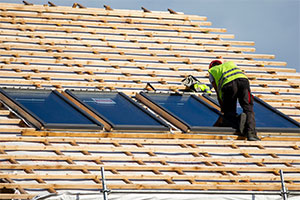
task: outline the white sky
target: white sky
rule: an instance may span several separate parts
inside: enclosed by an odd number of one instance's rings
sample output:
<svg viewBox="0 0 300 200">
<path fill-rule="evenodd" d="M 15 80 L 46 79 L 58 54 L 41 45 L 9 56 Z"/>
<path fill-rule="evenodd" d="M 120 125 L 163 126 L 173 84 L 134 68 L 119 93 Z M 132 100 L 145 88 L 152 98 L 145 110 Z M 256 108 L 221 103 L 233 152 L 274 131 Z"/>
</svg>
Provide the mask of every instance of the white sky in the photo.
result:
<svg viewBox="0 0 300 200">
<path fill-rule="evenodd" d="M 227 33 L 235 35 L 235 40 L 246 41 L 255 41 L 256 53 L 269 54 L 275 55 L 275 61 L 287 61 L 287 67 L 296 69 L 300 73 L 300 0 L 49 0 L 59 6 L 72 6 L 75 1 L 87 7 L 96 7 L 103 8 L 104 4 L 117 9 L 127 9 L 140 10 L 142 6 L 150 10 L 159 11 L 167 11 L 168 8 L 187 14 L 193 14 L 207 17 L 208 21 L 212 22 L 212 27 L 217 28 L 227 28 Z M 48 0 L 27 0 L 27 2 L 38 4 L 46 4 Z M 0 2 L 13 3 L 22 3 L 22 0 L 0 0 Z"/>
</svg>

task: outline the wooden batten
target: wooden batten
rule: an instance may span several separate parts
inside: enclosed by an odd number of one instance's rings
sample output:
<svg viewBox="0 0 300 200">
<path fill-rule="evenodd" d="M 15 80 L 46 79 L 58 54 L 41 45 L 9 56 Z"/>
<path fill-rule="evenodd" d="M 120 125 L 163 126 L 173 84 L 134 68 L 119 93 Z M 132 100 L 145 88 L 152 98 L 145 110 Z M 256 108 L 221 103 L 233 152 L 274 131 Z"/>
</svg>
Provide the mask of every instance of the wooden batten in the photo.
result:
<svg viewBox="0 0 300 200">
<path fill-rule="evenodd" d="M 77 3 L 70 6 L 60 6 L 51 2 L 44 5 L 35 5 L 28 1 L 23 4 L 0 3 L 0 80 L 1 88 L 31 89 L 35 88 L 56 90 L 94 119 L 104 125 L 104 129 L 91 131 L 81 130 L 45 130 L 41 123 L 6 96 L 0 92 L 1 105 L 0 110 L 0 180 L 0 191 L 7 191 L 0 194 L 0 199 L 30 199 L 35 197 L 39 191 L 43 194 L 58 193 L 69 189 L 73 191 L 102 190 L 100 168 L 105 167 L 108 188 L 114 191 L 125 190 L 154 191 L 194 192 L 202 191 L 267 192 L 279 193 L 281 189 L 280 178 L 280 169 L 284 171 L 285 184 L 289 192 L 298 192 L 300 187 L 299 133 L 295 131 L 287 132 L 273 130 L 268 132 L 257 132 L 262 141 L 247 141 L 246 137 L 235 135 L 234 131 L 217 131 L 208 130 L 190 131 L 190 127 L 168 113 L 140 93 L 146 90 L 167 93 L 182 93 L 186 88 L 180 81 L 191 74 L 204 84 L 209 84 L 208 73 L 208 66 L 211 60 L 234 61 L 249 78 L 253 95 L 259 98 L 300 123 L 300 74 L 294 69 L 286 67 L 286 62 L 274 60 L 275 55 L 257 53 L 253 41 L 238 41 L 223 28 L 213 27 L 205 16 L 191 15 L 169 9 L 165 11 L 155 11 L 145 8 L 138 10 L 120 10 L 106 5 L 102 8 L 89 8 Z M 65 91 L 71 89 L 89 91 L 117 91 L 137 99 L 138 103 L 172 127 L 164 131 L 113 130 L 111 125 L 79 102 Z M 198 93 L 196 95 L 215 109 L 220 109 Z M 23 118 L 36 128 L 22 126 Z M 12 109 L 22 117 L 12 116 Z M 15 194 L 7 192 L 14 190 Z"/>
</svg>

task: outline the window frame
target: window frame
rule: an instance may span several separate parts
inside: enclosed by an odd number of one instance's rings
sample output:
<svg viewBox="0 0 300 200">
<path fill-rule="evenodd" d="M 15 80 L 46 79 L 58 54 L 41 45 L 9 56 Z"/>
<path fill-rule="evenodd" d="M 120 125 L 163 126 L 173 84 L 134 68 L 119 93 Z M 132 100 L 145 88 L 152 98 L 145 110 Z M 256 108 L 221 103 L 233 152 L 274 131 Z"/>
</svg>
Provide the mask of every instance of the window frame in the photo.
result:
<svg viewBox="0 0 300 200">
<path fill-rule="evenodd" d="M 165 118 L 165 119 L 184 132 L 188 133 L 191 132 L 193 133 L 205 131 L 206 132 L 235 132 L 235 129 L 228 127 L 206 126 L 194 126 L 190 125 L 181 118 L 173 113 L 169 110 L 158 104 L 153 100 L 146 94 L 162 94 L 164 93 L 148 92 L 139 92 L 136 97 L 140 100 L 140 101 L 158 114 Z M 205 99 L 195 95 L 196 94 L 192 94 L 182 93 L 183 94 L 175 93 L 165 93 L 168 95 L 189 95 L 197 101 L 210 109 L 211 111 L 216 113 L 219 117 L 216 121 L 217 124 L 219 119 L 220 120 L 221 115 L 220 111 L 216 109 L 216 106 L 205 100 Z"/>
<path fill-rule="evenodd" d="M 144 108 L 125 94 L 123 92 L 107 91 L 98 91 L 96 92 L 102 93 L 118 94 L 119 95 L 127 101 L 127 102 L 141 110 L 144 113 L 151 118 L 156 121 L 160 124 L 160 126 L 156 125 L 148 125 L 150 126 L 142 125 L 121 125 L 115 124 L 112 122 L 102 114 L 97 111 L 96 109 L 80 100 L 81 99 L 76 96 L 77 95 L 72 93 L 72 90 L 67 89 L 63 94 L 75 104 L 79 106 L 96 119 L 102 123 L 107 131 L 113 131 L 115 130 L 120 131 L 141 132 L 168 132 L 170 129 L 169 125 Z M 96 91 L 73 91 L 76 92 L 94 92 Z"/>
<path fill-rule="evenodd" d="M 259 98 L 253 95 L 254 103 L 257 103 L 261 105 L 265 108 L 277 114 L 278 116 L 283 118 L 293 124 L 299 127 L 297 128 L 289 128 L 271 127 L 256 127 L 256 130 L 262 132 L 276 132 L 295 133 L 300 133 L 299 129 L 300 127 L 300 123 L 286 115 L 270 105 Z M 206 98 L 209 101 L 214 104 L 214 105 L 219 107 L 219 105 L 218 101 L 210 97 L 210 95 L 205 94 L 201 95 Z"/>
<path fill-rule="evenodd" d="M 39 117 L 33 112 L 17 101 L 6 92 L 5 89 L 0 88 L 0 99 L 7 105 L 11 108 L 22 117 L 25 121 L 29 122 L 32 126 L 40 130 L 69 130 L 92 131 L 98 131 L 103 130 L 103 125 L 94 119 L 90 116 L 84 111 L 80 109 L 73 103 L 56 90 L 48 90 L 26 89 L 18 89 L 8 88 L 6 89 L 13 90 L 17 90 L 15 91 L 21 90 L 30 92 L 31 91 L 41 91 L 39 92 L 46 91 L 52 93 L 58 97 L 61 100 L 65 102 L 84 117 L 85 117 L 93 123 L 94 124 L 89 124 L 55 123 L 48 123 L 43 120 Z"/>
</svg>

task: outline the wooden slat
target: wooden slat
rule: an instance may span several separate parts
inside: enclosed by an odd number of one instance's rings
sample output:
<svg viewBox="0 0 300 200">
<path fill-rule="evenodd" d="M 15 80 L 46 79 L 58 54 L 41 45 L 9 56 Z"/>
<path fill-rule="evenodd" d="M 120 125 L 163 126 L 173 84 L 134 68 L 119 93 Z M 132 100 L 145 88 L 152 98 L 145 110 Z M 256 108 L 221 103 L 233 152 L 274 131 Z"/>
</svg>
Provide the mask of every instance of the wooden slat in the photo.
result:
<svg viewBox="0 0 300 200">
<path fill-rule="evenodd" d="M 91 82 L 87 80 L 86 82 L 80 81 L 68 81 L 64 80 L 60 81 L 36 80 L 24 80 L 1 79 L 0 84 L 4 84 L 9 85 L 7 84 L 16 85 L 24 85 L 38 87 L 47 86 L 51 86 L 54 88 L 65 88 L 72 87 L 70 88 L 79 87 L 91 87 L 103 89 L 105 88 L 113 90 L 118 89 L 122 90 L 124 88 L 138 89 L 141 90 L 145 89 L 147 85 L 147 83 L 134 83 L 136 82 L 129 83 L 125 83 L 117 82 L 119 83 L 107 82 Z M 186 88 L 182 85 L 177 86 L 173 85 L 165 85 L 158 83 L 157 84 L 153 84 L 154 87 L 158 89 L 162 89 L 176 91 L 179 89 L 183 89 Z"/>
<path fill-rule="evenodd" d="M 24 85 L 36 87 L 42 87 L 51 86 L 54 88 L 74 88 L 79 86 L 82 87 L 90 87 L 102 89 L 107 88 L 111 88 L 111 90 L 118 89 L 120 90 L 128 88 L 142 90 L 146 88 L 148 82 L 139 82 L 144 78 L 134 78 L 136 77 L 128 78 L 124 78 L 124 82 L 126 79 L 127 81 L 131 79 L 133 83 L 114 83 L 109 80 L 105 82 L 102 81 L 103 77 L 102 76 L 99 83 L 97 79 L 93 82 L 89 81 L 94 79 L 81 80 L 79 83 L 78 80 L 66 79 L 62 80 L 53 80 L 48 76 L 44 78 L 47 80 L 38 80 L 30 79 L 30 75 L 25 79 L 29 80 L 15 79 L 1 79 L 0 84 L 12 85 Z M 292 92 L 297 93 L 300 89 L 286 88 L 288 89 L 280 88 L 252 88 L 252 92 L 256 93 L 257 92 L 281 92 L 285 93 L 288 92 Z M 151 85 L 158 89 L 162 89 L 176 91 L 185 89 L 185 86 L 181 85 L 168 83 L 164 84 L 158 82 Z M 277 99 L 285 99 L 289 98 L 292 99 L 298 96 L 296 95 L 291 95 L 287 94 L 278 95 Z M 114 79 L 121 80 L 123 79 L 114 77 Z M 256 95 L 261 98 L 264 99 L 261 95 Z M 137 80 L 139 83 L 134 82 Z M 163 78 L 161 81 L 165 81 Z M 296 111 L 292 113 L 298 113 Z M 76 78 L 79 79 L 81 77 Z"/>
<path fill-rule="evenodd" d="M 182 156 L 170 157 L 166 156 L 154 157 L 141 157 L 129 156 L 124 157 L 116 156 L 95 156 L 91 155 L 75 156 L 67 156 L 63 155 L 51 156 L 26 155 L 0 155 L 0 159 L 32 160 L 47 161 L 56 161 L 54 160 L 61 161 L 71 160 L 84 161 L 88 161 L 101 160 L 106 162 L 113 161 L 121 161 L 134 162 L 141 161 L 154 162 L 154 161 L 158 162 L 162 161 L 167 162 L 177 162 L 183 164 L 187 162 L 192 164 L 192 162 L 196 163 L 203 162 L 218 162 L 231 163 L 235 163 L 236 165 L 246 163 L 256 163 L 261 162 L 259 163 L 278 164 L 283 164 L 287 162 L 294 164 L 299 164 L 300 160 L 295 158 L 292 159 L 276 157 L 278 158 L 267 158 L 269 157 L 259 158 L 252 157 L 244 158 L 234 158 L 223 156 L 225 157 L 188 157 Z M 228 150 L 223 150 L 226 151 Z"/>
<path fill-rule="evenodd" d="M 255 147 L 263 145 L 263 146 L 280 147 L 293 147 L 300 146 L 300 141 L 260 141 L 252 142 L 241 140 L 203 140 L 203 138 L 193 138 L 194 134 L 181 134 L 181 136 L 189 136 L 191 138 L 185 137 L 183 141 L 180 137 L 175 138 L 175 134 L 173 139 L 167 137 L 163 140 L 159 139 L 152 139 L 148 138 L 144 139 L 139 139 L 135 138 L 136 135 L 130 138 L 116 138 L 112 137 L 106 138 L 101 137 L 99 138 L 63 137 L 33 137 L 25 136 L 27 137 L 17 136 L 19 137 L 11 136 L 0 136 L 0 141 L 5 141 L 9 142 L 13 141 L 28 142 L 45 142 L 45 141 L 57 143 L 67 143 L 71 142 L 88 143 L 93 143 L 97 144 L 118 142 L 122 144 L 123 143 L 132 143 L 151 144 L 155 145 L 160 144 L 170 145 L 171 144 L 175 145 L 178 144 L 195 144 L 199 145 L 220 146 L 228 146 L 232 145 L 243 146 Z"/>
<path fill-rule="evenodd" d="M 70 14 L 68 13 L 77 14 L 87 14 L 92 16 L 103 15 L 126 16 L 134 17 L 151 18 L 175 19 L 180 20 L 206 20 L 206 17 L 202 17 L 197 15 L 187 15 L 183 14 L 173 15 L 168 12 L 161 12 L 155 11 L 148 13 L 143 12 L 143 11 L 118 9 L 108 10 L 96 8 L 89 8 L 81 9 L 62 6 L 56 7 L 46 7 L 41 5 L 23 6 L 25 5 L 15 4 L 1 3 L 2 7 L 3 6 L 2 10 L 13 10 L 22 11 L 45 12 L 60 12 L 64 14 Z"/>
<path fill-rule="evenodd" d="M 51 44 L 62 45 L 70 44 L 87 46 L 96 45 L 104 45 L 108 47 L 114 48 L 118 47 L 127 48 L 137 48 L 141 49 L 154 48 L 163 49 L 188 50 L 201 51 L 199 50 L 210 51 L 221 51 L 244 52 L 254 52 L 256 48 L 244 47 L 222 46 L 221 45 L 217 46 L 200 45 L 194 44 L 188 44 L 183 43 L 181 44 L 173 43 L 175 44 L 162 43 L 160 44 L 156 42 L 152 41 L 147 43 L 145 42 L 134 42 L 138 40 L 129 40 L 127 39 L 122 42 L 117 42 L 113 40 L 109 41 L 106 40 L 107 36 L 101 36 L 101 33 L 103 34 L 111 33 L 111 30 L 106 33 L 102 29 L 102 33 L 99 32 L 96 37 L 97 40 L 79 39 L 76 36 L 74 39 L 56 38 L 52 39 L 44 38 L 46 39 L 36 38 L 21 38 L 13 36 L 1 36 L 0 41 L 6 41 L 28 43 L 36 43 L 43 44 L 47 43 Z M 30 34 L 24 34 L 27 35 L 32 35 Z M 115 32 L 111 34 L 116 34 Z"/>
<path fill-rule="evenodd" d="M 75 137 L 98 138 L 133 138 L 131 137 L 140 138 L 165 139 L 192 139 L 215 140 L 240 140 L 245 141 L 245 138 L 236 136 L 233 132 L 231 133 L 218 133 L 217 135 L 214 133 L 210 133 L 207 131 L 203 132 L 199 132 L 196 134 L 183 134 L 177 131 L 173 134 L 168 133 L 164 134 L 163 133 L 159 134 L 143 133 L 144 134 L 130 133 L 123 133 L 125 132 L 119 133 L 113 132 L 107 133 L 99 132 L 95 133 L 73 132 L 54 132 L 42 131 L 24 130 L 22 133 L 23 136 L 37 136 L 42 137 L 40 136 L 62 137 Z M 292 133 L 278 133 L 275 132 L 271 133 L 260 133 L 258 134 L 264 137 L 260 138 L 264 141 L 299 141 L 298 134 Z M 130 92 L 125 91 L 126 94 Z M 252 141 L 246 141 L 251 142 Z"/>
<path fill-rule="evenodd" d="M 235 190 L 233 189 L 242 190 L 276 190 L 276 191 L 281 189 L 281 184 L 279 183 L 272 184 L 266 185 L 267 184 L 249 183 L 238 183 L 237 185 L 230 183 L 219 183 L 200 183 L 192 185 L 193 184 L 170 184 L 166 185 L 160 184 L 127 184 L 123 185 L 119 184 L 107 184 L 107 187 L 111 189 L 177 189 L 182 190 L 186 189 L 187 190 L 191 189 L 196 190 L 217 190 L 215 189 L 224 190 Z M 32 184 L 28 183 L 10 184 L 0 183 L 0 188 L 6 187 L 7 188 L 14 188 L 20 186 L 27 188 L 34 189 L 43 189 L 47 188 L 52 187 L 56 189 L 74 189 L 78 188 L 80 184 Z M 99 184 L 83 184 L 84 189 L 101 189 L 103 185 Z M 297 191 L 300 186 L 299 184 L 286 184 L 287 189 L 291 191 Z"/>
<path fill-rule="evenodd" d="M 255 51 L 254 42 L 226 40 L 221 39 L 233 39 L 233 34 L 224 34 L 225 28 L 211 28 L 205 17 L 164 12 L 151 12 L 89 8 L 54 7 L 34 5 L 24 5 L 0 3 L 0 53 L 1 87 L 24 87 L 70 88 L 117 89 L 133 96 L 146 87 L 146 83 L 150 82 L 158 90 L 167 91 L 184 89 L 181 80 L 188 75 L 193 75 L 203 82 L 208 83 L 207 65 L 212 59 L 231 60 L 238 64 L 250 79 L 253 93 L 276 106 L 282 111 L 297 118 L 300 114 L 298 96 L 300 92 L 300 75 L 293 69 L 288 69 L 263 66 L 286 66 L 285 62 L 266 60 L 273 59 L 274 55 L 247 53 Z M 24 192 L 39 189 L 54 192 L 64 189 L 102 189 L 101 177 L 91 173 L 103 167 L 112 173 L 106 175 L 108 187 L 115 190 L 122 189 L 215 190 L 281 190 L 279 170 L 284 170 L 286 185 L 289 191 L 298 190 L 299 186 L 300 161 L 297 157 L 300 153 L 299 134 L 275 132 L 269 133 L 258 133 L 263 141 L 248 141 L 232 133 L 220 133 L 204 131 L 186 134 L 175 129 L 170 133 L 156 133 L 98 132 L 73 132 L 37 131 L 32 128 L 20 128 L 20 119 L 8 119 L 10 112 L 0 110 L 1 120 L 0 132 L 5 134 L 0 136 L 0 159 L 4 161 L 1 168 L 0 178 L 8 179 L 10 183 L 0 183 L 0 188 L 17 188 Z M 52 153 L 48 155 L 35 153 L 43 151 Z M 91 181 L 83 185 L 81 179 Z M 30 197 L 26 193 L 18 198 Z M 48 171 L 44 174 L 39 174 L 39 170 Z M 36 179 L 36 183 L 26 182 Z M 14 194 L 4 194 L 9 198 Z M 73 170 L 80 173 L 69 173 Z M 58 170 L 63 173 L 54 174 Z"/>
<path fill-rule="evenodd" d="M 22 43 L 17 44 L 15 43 L 4 43 L 0 46 L 5 49 L 24 50 L 32 50 L 32 49 L 44 51 L 81 51 L 81 53 L 92 53 L 96 52 L 103 53 L 116 53 L 141 54 L 145 55 L 146 54 L 151 55 L 156 54 L 160 55 L 179 56 L 177 55 L 188 57 L 195 56 L 202 57 L 200 56 L 209 57 L 222 57 L 223 59 L 230 58 L 242 58 L 247 59 L 251 58 L 268 59 L 273 59 L 275 55 L 255 54 L 232 53 L 202 52 L 198 52 L 200 51 L 195 52 L 191 51 L 163 50 L 139 49 L 129 49 L 120 47 L 116 48 L 104 47 L 92 47 L 94 46 L 88 47 L 79 46 L 55 45 L 37 45 Z"/>
<path fill-rule="evenodd" d="M 89 8 L 81 9 L 69 7 L 62 6 L 56 7 L 51 7 L 39 5 L 36 5 L 26 6 L 18 4 L 14 4 L 2 3 L 5 9 L 1 9 L 4 10 L 16 10 L 23 11 L 44 12 L 42 11 L 49 12 L 60 12 L 64 14 L 72 13 L 81 14 L 88 14 L 92 16 L 99 15 L 107 15 L 126 16 L 137 17 L 162 18 L 166 18 L 182 20 L 206 20 L 206 17 L 202 17 L 197 15 L 185 15 L 181 13 L 177 15 L 173 15 L 168 12 L 156 11 L 146 13 L 142 11 L 136 10 L 132 10 L 118 9 L 108 10 L 96 8 Z"/>
<path fill-rule="evenodd" d="M 22 77 L 26 79 L 37 78 L 42 78 L 50 80 L 52 79 L 75 80 L 81 79 L 96 80 L 94 81 L 101 80 L 110 81 L 114 80 L 123 81 L 141 81 L 147 83 L 149 80 L 149 75 L 143 76 L 136 76 L 134 75 L 126 76 L 127 73 L 121 74 L 112 75 L 96 74 L 98 75 L 92 74 L 93 75 L 85 74 L 79 74 L 53 73 L 47 73 L 41 72 L 37 73 L 31 72 L 2 72 L 2 75 L 13 78 L 13 77 L 17 77 L 21 78 Z M 256 87 L 252 87 L 252 91 L 255 92 L 284 92 L 299 93 L 300 89 L 290 88 L 282 88 L 281 87 L 275 88 L 277 87 L 267 88 L 264 87 L 260 88 Z M 180 83 L 183 78 L 169 78 L 151 77 L 151 81 L 165 82 L 165 84 L 173 85 L 176 86 Z M 263 83 L 265 84 L 268 82 L 264 82 L 262 81 L 259 83 Z M 291 111 L 292 113 L 296 112 L 297 114 L 297 111 Z M 172 84 L 171 82 L 176 82 Z"/>
<path fill-rule="evenodd" d="M 191 179 L 200 180 L 205 180 L 208 182 L 217 180 L 230 181 L 253 181 L 251 182 L 260 181 L 266 181 L 270 183 L 274 181 L 281 181 L 280 176 L 269 175 L 257 176 L 238 175 L 234 176 L 226 175 L 173 175 L 128 175 L 114 174 L 112 175 L 106 175 L 105 179 L 116 180 L 124 179 L 147 180 L 162 180 L 166 179 L 179 180 L 187 180 Z M 48 180 L 55 179 L 60 180 L 67 179 L 71 180 L 74 179 L 101 179 L 101 176 L 93 174 L 59 174 L 61 175 L 49 174 L 44 175 L 38 174 L 19 174 L 13 173 L 15 174 L 0 174 L 0 178 L 23 179 L 50 179 Z M 285 181 L 298 181 L 300 177 L 290 176 L 285 176 Z"/>
<path fill-rule="evenodd" d="M 37 195 L 33 194 L 1 194 L 0 199 L 31 199 L 35 197 Z"/>
<path fill-rule="evenodd" d="M 6 11 L 2 11 L 0 15 L 4 17 L 29 17 L 33 18 L 52 19 L 52 18 L 64 20 L 83 21 L 85 22 L 88 21 L 96 22 L 94 21 L 103 22 L 112 22 L 135 23 L 152 23 L 170 25 L 178 25 L 201 26 L 205 25 L 206 26 L 210 26 L 212 22 L 204 21 L 207 17 L 203 17 L 202 21 L 179 20 L 173 19 L 165 19 L 161 18 L 161 19 L 156 18 L 156 19 L 151 18 L 139 17 L 124 16 L 120 17 L 121 16 L 107 15 L 93 15 L 92 19 L 90 16 L 74 14 L 61 14 L 53 12 L 52 13 L 44 12 L 38 12 L 40 13 L 34 12 L 24 12 L 16 10 L 12 11 L 8 10 Z"/>
<path fill-rule="evenodd" d="M 49 25 L 56 24 L 59 26 L 70 25 L 75 26 L 79 26 L 84 25 L 85 27 L 83 28 L 96 27 L 106 28 L 117 27 L 123 29 L 127 28 L 134 29 L 140 29 L 163 30 L 184 31 L 194 31 L 205 32 L 209 31 L 214 32 L 226 32 L 226 29 L 218 28 L 211 28 L 199 26 L 169 26 L 157 24 L 158 23 L 149 25 L 147 24 L 124 23 L 120 23 L 116 22 L 112 23 L 100 22 L 95 22 L 85 21 L 84 23 L 79 21 L 72 21 L 68 20 L 68 21 L 64 20 L 52 19 L 50 20 L 46 19 L 20 18 L 0 17 L 0 21 L 15 23 L 28 23 L 31 25 L 37 24 L 38 25 L 42 24 L 45 25 Z M 101 20 L 105 20 L 105 17 L 104 19 Z M 100 18 L 97 19 L 100 20 Z"/>
<path fill-rule="evenodd" d="M 16 119 L 4 118 L 0 118 L 0 124 L 3 124 L 1 123 L 6 124 L 18 124 L 22 121 L 20 119 Z"/>
<path fill-rule="evenodd" d="M 276 167 L 263 167 L 265 166 L 257 167 L 258 166 L 253 167 L 245 166 L 241 167 L 241 166 L 236 167 L 218 166 L 188 166 L 184 165 L 168 166 L 156 166 L 140 165 L 136 166 L 122 165 L 80 165 L 76 164 L 72 165 L 73 164 L 63 165 L 64 164 L 56 165 L 50 165 L 36 164 L 32 165 L 26 164 L 3 164 L 2 167 L 3 170 L 8 169 L 21 170 L 26 169 L 39 170 L 37 169 L 52 170 L 83 170 L 81 169 L 90 170 L 100 170 L 101 166 L 105 168 L 105 170 L 110 170 L 131 171 L 150 171 L 155 170 L 172 171 L 176 170 L 191 171 L 201 172 L 200 171 L 208 172 L 207 171 L 215 172 L 222 171 L 233 171 L 235 170 L 239 172 L 264 172 L 262 173 L 269 172 L 278 171 L 278 173 L 281 168 L 285 173 L 293 172 L 298 173 L 300 172 L 300 168 L 294 167 L 281 167 L 280 169 Z"/>
<path fill-rule="evenodd" d="M 84 145 L 78 146 L 69 146 L 65 145 L 55 146 L 30 146 L 8 145 L 0 145 L 0 149 L 5 150 L 27 150 L 52 151 L 56 150 L 65 151 L 96 151 L 100 148 L 95 145 L 83 146 Z M 233 153 L 264 154 L 269 154 L 276 153 L 281 154 L 300 155 L 300 149 L 296 150 L 297 149 L 229 149 L 225 148 L 227 152 L 222 152 L 220 147 L 218 148 L 209 148 L 209 153 L 221 153 L 228 154 Z M 173 149 L 157 147 L 105 147 L 101 147 L 101 151 L 114 152 L 158 152 L 171 153 L 178 152 L 178 149 Z M 180 152 L 185 153 L 194 153 L 200 152 L 204 153 L 208 152 L 208 148 L 203 148 L 197 147 L 199 148 L 184 148 L 180 149 Z"/>
<path fill-rule="evenodd" d="M 177 57 L 149 56 L 126 55 L 104 54 L 98 54 L 76 53 L 64 53 L 48 52 L 22 51 L 12 50 L 8 51 L 0 50 L 0 55 L 12 55 L 18 57 L 22 56 L 43 57 L 68 57 L 72 58 L 74 57 L 79 58 L 76 60 L 82 59 L 86 60 L 91 59 L 100 59 L 104 60 L 109 59 L 118 60 L 122 60 L 145 61 L 155 61 L 160 62 L 164 61 L 169 62 L 196 63 L 202 62 L 209 63 L 212 59 L 202 58 L 187 58 L 183 57 L 181 58 Z M 264 65 L 283 66 L 287 63 L 282 62 L 264 61 L 253 61 L 233 59 L 231 60 L 237 64 L 254 65 Z M 257 74 L 256 77 L 275 76 L 271 74 L 267 75 L 263 75 Z M 300 75 L 295 74 L 293 77 L 299 78 Z M 286 79 L 285 76 L 280 76 L 284 79 Z M 287 77 L 291 77 L 291 75 L 287 75 Z"/>
<path fill-rule="evenodd" d="M 130 69 L 121 66 L 119 62 L 113 62 L 109 61 L 105 62 L 99 62 L 103 65 L 108 67 L 107 68 L 99 67 L 89 67 L 94 63 L 88 63 L 81 67 L 71 64 L 68 62 L 64 64 L 70 64 L 67 66 L 59 66 L 51 65 L 51 59 L 48 65 L 37 65 L 38 61 L 34 61 L 31 63 L 27 62 L 28 60 L 21 59 L 20 62 L 25 62 L 18 64 L 0 64 L 0 69 L 12 69 L 16 71 L 29 70 L 35 71 L 64 72 L 80 72 L 84 73 L 90 71 L 96 73 L 104 73 L 127 74 L 137 74 L 147 76 L 152 74 L 159 75 L 165 75 L 161 78 L 172 80 L 177 80 L 179 83 L 179 80 L 170 78 L 168 76 L 177 76 L 181 78 L 189 75 L 193 75 L 197 77 L 203 82 L 208 83 L 207 72 L 191 71 L 192 70 L 186 71 L 182 70 L 180 71 L 168 70 L 174 66 L 180 68 L 182 65 L 166 65 L 169 69 L 159 69 L 155 70 L 151 69 L 147 69 L 151 65 L 135 63 L 131 63 L 132 67 L 136 67 L 138 69 Z M 277 79 L 277 81 L 271 80 L 266 80 L 262 81 L 258 80 L 250 80 L 251 83 L 255 84 L 259 84 L 276 85 L 280 86 L 283 85 L 287 85 L 298 84 L 298 82 L 286 81 L 280 81 L 281 75 Z M 207 68 L 201 65 L 189 65 L 189 68 L 186 67 L 186 69 L 194 69 L 194 70 Z M 257 74 L 252 74 L 248 72 L 248 77 L 255 78 Z M 267 74 L 265 78 L 276 78 L 276 75 L 269 76 Z M 114 66 L 120 66 L 119 69 L 113 69 Z M 5 62 L 8 62 L 8 59 L 5 59 Z M 48 60 L 43 60 L 43 62 L 47 62 Z M 164 65 L 156 65 L 159 67 Z M 205 78 L 201 78 L 201 76 L 205 76 Z M 255 67 L 252 69 L 256 71 Z M 290 77 L 293 78 L 294 74 Z M 243 69 L 245 67 L 240 67 Z M 152 78 L 155 80 L 155 77 Z"/>
<path fill-rule="evenodd" d="M 142 35 L 165 36 L 186 37 L 201 37 L 201 33 L 188 32 L 184 32 L 157 30 L 130 30 L 114 29 L 110 30 L 109 28 L 105 29 L 92 28 L 72 27 L 55 26 L 45 25 L 34 25 L 10 24 L 6 24 L 0 23 L 0 28 L 10 28 L 22 30 L 41 31 L 51 31 L 70 32 L 74 32 L 95 33 L 104 33 L 125 34 L 125 35 L 129 34 Z M 223 32 L 226 30 L 221 29 L 205 28 L 201 28 L 200 30 L 204 32 L 207 31 L 211 31 L 215 30 L 217 32 Z"/>
</svg>

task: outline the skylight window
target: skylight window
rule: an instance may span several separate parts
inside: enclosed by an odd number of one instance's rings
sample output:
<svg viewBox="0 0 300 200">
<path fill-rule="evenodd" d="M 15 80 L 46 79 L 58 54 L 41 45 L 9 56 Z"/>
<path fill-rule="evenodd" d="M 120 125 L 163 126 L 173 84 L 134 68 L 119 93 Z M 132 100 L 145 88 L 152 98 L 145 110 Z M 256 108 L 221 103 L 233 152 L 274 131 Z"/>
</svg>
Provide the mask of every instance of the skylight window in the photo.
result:
<svg viewBox="0 0 300 200">
<path fill-rule="evenodd" d="M 215 130 L 214 126 L 218 121 L 221 113 L 202 99 L 194 95 L 182 94 L 174 94 L 152 93 L 144 93 L 142 92 L 136 96 L 140 101 L 154 110 L 176 126 L 185 132 L 192 131 L 211 130 Z M 224 131 L 228 130 L 232 131 L 232 129 L 223 127 Z"/>
<path fill-rule="evenodd" d="M 19 114 L 26 120 L 39 129 L 49 129 L 53 130 L 68 129 L 92 130 L 90 129 L 98 130 L 102 129 L 103 125 L 92 118 L 88 114 L 83 111 L 79 109 L 70 101 L 62 95 L 57 91 L 45 90 L 33 90 L 11 89 L 0 89 L 0 96 L 1 100 L 13 109 Z"/>
<path fill-rule="evenodd" d="M 293 132 L 299 132 L 299 130 L 300 124 L 296 121 L 284 114 L 268 104 L 257 97 L 254 96 L 254 107 L 253 107 L 255 114 L 256 124 L 257 130 L 262 131 L 274 131 Z M 210 96 L 204 95 L 205 97 L 216 105 L 219 106 L 217 99 L 218 98 L 214 95 Z M 239 115 L 242 111 L 242 109 L 238 102 L 237 107 L 237 112 Z"/>
<path fill-rule="evenodd" d="M 81 91 L 71 91 L 67 90 L 66 93 L 72 101 L 82 108 L 92 116 L 103 123 L 107 130 L 115 130 L 138 131 L 165 131 L 169 130 L 168 126 L 162 121 L 145 109 L 139 105 L 134 101 L 123 93 L 119 92 L 103 92 Z"/>
</svg>

